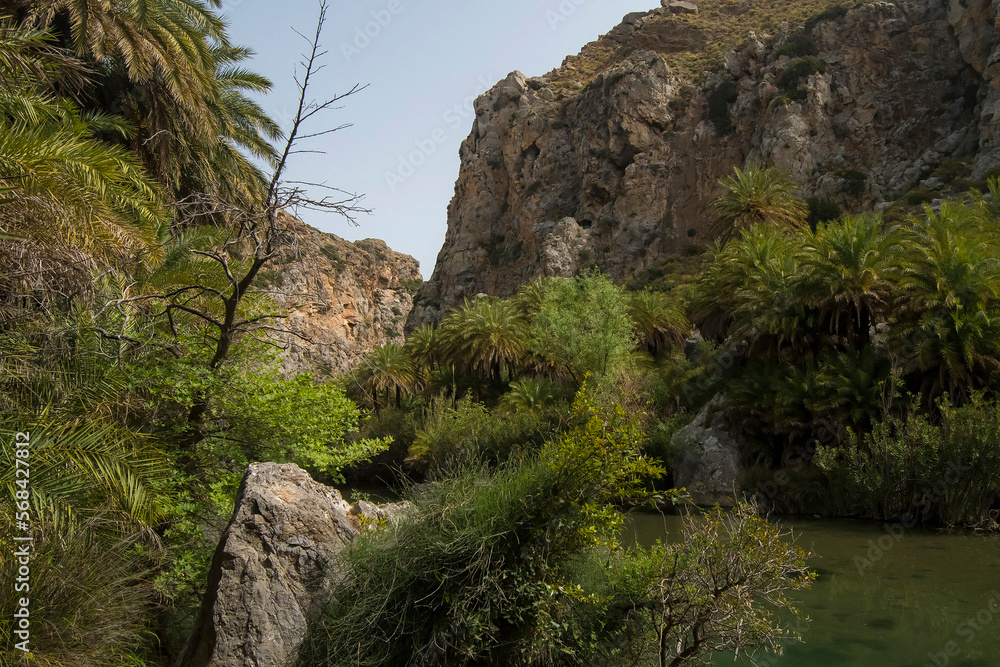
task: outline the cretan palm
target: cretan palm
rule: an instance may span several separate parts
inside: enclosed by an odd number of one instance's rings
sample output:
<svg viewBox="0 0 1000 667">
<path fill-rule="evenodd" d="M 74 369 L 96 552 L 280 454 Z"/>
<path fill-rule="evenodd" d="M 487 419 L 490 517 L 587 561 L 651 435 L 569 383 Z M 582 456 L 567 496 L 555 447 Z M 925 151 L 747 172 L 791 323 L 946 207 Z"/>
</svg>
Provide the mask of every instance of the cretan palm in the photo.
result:
<svg viewBox="0 0 1000 667">
<path fill-rule="evenodd" d="M 640 345 L 653 354 L 681 345 L 691 332 L 691 326 L 682 308 L 666 294 L 645 290 L 630 294 L 629 302 L 629 312 Z"/>
<path fill-rule="evenodd" d="M 871 340 L 871 327 L 884 322 L 901 291 L 902 265 L 902 235 L 897 227 L 886 225 L 877 215 L 848 216 L 819 228 L 807 238 L 803 263 L 808 270 L 808 277 L 801 286 L 803 299 L 811 306 L 819 310 L 823 321 L 832 335 L 844 337 L 851 346 L 860 349 Z"/>
<path fill-rule="evenodd" d="M 924 393 L 927 400 L 945 391 L 962 395 L 989 382 L 1000 370 L 1000 263 L 996 249 L 976 227 L 975 212 L 962 204 L 944 202 L 938 214 L 927 208 L 924 220 L 915 223 L 912 236 L 914 249 L 904 281 L 909 293 L 909 313 L 899 328 L 904 340 L 912 343 L 922 368 L 933 373 L 925 380 Z"/>
<path fill-rule="evenodd" d="M 466 300 L 464 306 L 450 314 L 441 324 L 439 334 L 443 348 L 458 367 L 483 374 L 496 383 L 501 382 L 503 373 L 513 376 L 522 363 L 527 352 L 527 333 L 525 325 L 515 305 L 511 302 L 489 297 L 481 297 L 473 301 Z"/>
<path fill-rule="evenodd" d="M 723 242 L 729 241 L 741 232 L 759 224 L 768 224 L 781 227 L 802 228 L 806 226 L 808 208 L 805 202 L 793 195 L 797 187 L 788 176 L 773 168 L 764 168 L 751 164 L 744 171 L 736 167 L 733 175 L 719 182 L 728 191 L 711 202 L 719 215 L 713 226 L 713 233 Z"/>
<path fill-rule="evenodd" d="M 60 245 L 110 262 L 155 249 L 156 235 L 167 219 L 159 188 L 145 173 L 137 159 L 124 148 L 99 141 L 98 134 L 127 134 L 130 129 L 118 119 L 100 114 L 82 114 L 70 101 L 60 100 L 50 91 L 51 79 L 57 77 L 59 64 L 70 59 L 63 53 L 56 62 L 41 66 L 42 74 L 24 66 L 24 61 L 40 48 L 53 50 L 45 45 L 46 33 L 20 33 L 1 21 L 7 40 L 0 40 L 0 136 L 0 225 L 8 237 L 47 246 Z"/>
<path fill-rule="evenodd" d="M 417 378 L 410 358 L 401 345 L 389 344 L 377 348 L 367 355 L 355 373 L 355 378 L 370 396 L 376 411 L 381 407 L 379 394 L 384 391 L 387 401 L 390 394 L 394 390 L 397 408 L 400 404 L 402 394 L 414 391 Z"/>
</svg>

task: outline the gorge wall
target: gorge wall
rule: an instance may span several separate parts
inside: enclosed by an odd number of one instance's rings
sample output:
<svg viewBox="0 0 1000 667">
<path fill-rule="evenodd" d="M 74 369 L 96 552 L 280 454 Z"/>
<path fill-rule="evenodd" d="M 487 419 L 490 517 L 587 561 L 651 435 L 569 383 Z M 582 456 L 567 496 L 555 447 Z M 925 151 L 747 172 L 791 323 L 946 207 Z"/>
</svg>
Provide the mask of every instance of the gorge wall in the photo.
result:
<svg viewBox="0 0 1000 667">
<path fill-rule="evenodd" d="M 294 234 L 296 240 L 291 250 L 271 264 L 262 276 L 266 291 L 289 316 L 274 326 L 283 330 L 271 333 L 271 338 L 282 348 L 281 361 L 284 372 L 292 375 L 309 371 L 323 377 L 342 374 L 354 368 L 366 354 L 376 347 L 391 342 L 401 343 L 405 324 L 421 281 L 418 262 L 414 258 L 391 250 L 382 240 L 368 239 L 351 243 L 333 234 L 323 233 L 283 213 L 284 221 Z"/>
<path fill-rule="evenodd" d="M 449 209 L 447 235 L 433 274 L 418 295 L 407 327 L 437 320 L 468 297 L 481 293 L 506 296 L 537 275 L 571 275 L 594 264 L 616 280 L 631 280 L 689 245 L 710 242 L 711 200 L 723 191 L 718 181 L 752 160 L 791 173 L 805 197 L 820 197 L 853 212 L 878 208 L 915 191 L 933 193 L 947 186 L 948 174 L 964 169 L 967 179 L 979 178 L 1000 160 L 1000 44 L 996 25 L 1000 0 L 929 0 L 866 2 L 835 9 L 837 3 L 800 0 L 723 2 L 702 0 L 696 15 L 690 2 L 663 2 L 664 8 L 626 16 L 623 23 L 545 76 L 530 79 L 515 71 L 477 100 L 475 125 L 460 149 L 461 169 Z M 786 17 L 770 32 L 744 32 L 713 59 L 705 56 L 721 45 L 719 31 L 760 10 Z"/>
</svg>

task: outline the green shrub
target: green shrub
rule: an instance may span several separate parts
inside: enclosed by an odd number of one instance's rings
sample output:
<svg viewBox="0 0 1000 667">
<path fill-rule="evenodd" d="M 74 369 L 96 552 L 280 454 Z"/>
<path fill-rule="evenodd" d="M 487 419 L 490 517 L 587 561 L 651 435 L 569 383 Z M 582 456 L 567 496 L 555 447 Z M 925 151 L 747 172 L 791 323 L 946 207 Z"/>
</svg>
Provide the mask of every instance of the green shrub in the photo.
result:
<svg viewBox="0 0 1000 667">
<path fill-rule="evenodd" d="M 789 40 L 775 51 L 775 57 L 786 56 L 793 58 L 800 58 L 806 56 L 814 56 L 818 53 L 816 45 L 811 38 L 806 35 L 799 35 Z"/>
<path fill-rule="evenodd" d="M 861 195 L 865 192 L 867 185 L 867 177 L 864 172 L 858 170 L 849 169 L 839 171 L 835 174 L 842 180 L 842 185 L 844 193 L 856 197 Z"/>
<path fill-rule="evenodd" d="M 814 56 L 806 56 L 791 63 L 784 69 L 779 77 L 778 84 L 779 88 L 787 91 L 797 88 L 803 79 L 813 74 L 826 72 L 826 64 L 820 59 Z"/>
<path fill-rule="evenodd" d="M 0 665 L 28 664 L 39 667 L 105 667 L 109 665 L 144 665 L 141 655 L 150 647 L 151 606 L 155 599 L 149 567 L 133 542 L 127 540 L 108 544 L 90 540 L 86 530 L 37 543 L 31 562 L 30 594 L 16 592 L 13 585 L 18 565 L 9 544 L 4 544 L 0 562 L 4 585 L 0 597 Z M 30 662 L 22 662 L 22 652 L 13 649 L 14 642 L 22 641 L 11 634 L 15 605 L 20 597 L 30 597 Z"/>
<path fill-rule="evenodd" d="M 932 200 L 939 197 L 939 193 L 923 185 L 912 188 L 906 195 L 905 200 L 907 204 L 916 206 L 921 204 L 928 203 Z"/>
<path fill-rule="evenodd" d="M 712 123 L 719 134 L 724 136 L 733 133 L 734 127 L 730 115 L 730 105 L 738 100 L 738 89 L 735 83 L 731 81 L 724 81 L 708 96 L 708 118 Z"/>
<path fill-rule="evenodd" d="M 417 431 L 408 456 L 426 465 L 431 476 L 437 478 L 471 465 L 494 465 L 537 450 L 552 433 L 554 425 L 547 414 L 528 410 L 507 414 L 493 413 L 482 404 L 467 398 L 459 402 L 454 410 L 441 401 L 430 413 L 425 424 Z"/>
<path fill-rule="evenodd" d="M 803 26 L 805 32 L 810 33 L 820 22 L 834 19 L 842 17 L 847 14 L 848 8 L 843 5 L 838 5 L 827 9 L 813 16 L 806 20 Z"/>
<path fill-rule="evenodd" d="M 320 248 L 320 253 L 329 260 L 334 270 L 341 271 L 347 267 L 347 262 L 340 255 L 336 247 L 332 244 L 326 244 Z"/>
<path fill-rule="evenodd" d="M 912 413 L 904 418 L 892 417 L 878 424 L 864 440 L 863 446 L 853 445 L 844 449 L 820 448 L 816 458 L 817 465 L 829 475 L 841 496 L 847 499 L 855 512 L 881 519 L 908 518 L 916 522 L 931 522 L 955 525 L 996 525 L 990 514 L 991 507 L 1000 497 L 1000 403 L 975 396 L 969 404 L 959 408 L 941 407 L 940 424 L 933 424 L 928 416 Z"/>
<path fill-rule="evenodd" d="M 807 202 L 809 209 L 809 215 L 807 220 L 811 228 L 815 229 L 818 224 L 838 219 L 844 214 L 839 205 L 829 199 L 818 197 L 808 197 Z"/>
<path fill-rule="evenodd" d="M 419 278 L 415 278 L 411 279 L 401 279 L 400 284 L 404 291 L 405 291 L 412 296 L 416 296 L 423 284 L 423 281 Z"/>
<path fill-rule="evenodd" d="M 343 577 L 320 621 L 305 640 L 299 664 L 304 667 L 411 665 L 531 665 L 648 664 L 657 658 L 659 644 L 669 665 L 723 650 L 773 649 L 789 635 L 774 626 L 773 607 L 794 612 L 782 593 L 807 586 L 814 576 L 806 571 L 803 550 L 788 545 L 780 531 L 744 506 L 729 516 L 718 510 L 688 523 L 682 544 L 625 550 L 617 544 L 623 518 L 613 503 L 644 495 L 644 479 L 661 472 L 638 456 L 639 430 L 620 408 L 604 414 L 583 397 L 574 409 L 575 428 L 547 443 L 537 458 L 490 473 L 471 468 L 448 480 L 424 486 L 412 496 L 413 510 L 399 522 L 361 536 L 345 552 Z M 704 583 L 721 578 L 732 583 L 719 588 Z"/>
</svg>

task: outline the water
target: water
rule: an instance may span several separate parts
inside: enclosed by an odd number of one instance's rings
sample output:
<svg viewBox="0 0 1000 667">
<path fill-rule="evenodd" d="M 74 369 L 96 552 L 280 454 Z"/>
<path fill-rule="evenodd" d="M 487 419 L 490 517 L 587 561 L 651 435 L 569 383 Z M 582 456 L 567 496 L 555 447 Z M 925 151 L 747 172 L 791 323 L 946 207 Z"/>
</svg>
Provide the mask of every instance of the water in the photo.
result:
<svg viewBox="0 0 1000 667">
<path fill-rule="evenodd" d="M 899 538 L 892 536 L 884 525 L 846 520 L 788 520 L 781 522 L 796 532 L 798 545 L 816 554 L 809 566 L 820 574 L 811 589 L 794 594 L 799 607 L 811 620 L 802 633 L 804 643 L 786 646 L 784 656 L 769 656 L 764 663 L 789 667 L 884 667 L 895 666 L 918 667 L 1000 667 L 1000 539 L 969 534 L 943 534 L 917 529 L 894 529 Z M 680 517 L 637 513 L 630 518 L 627 540 L 649 545 L 668 532 L 668 539 L 681 535 Z M 733 664 L 730 658 L 717 660 L 714 664 Z"/>
</svg>

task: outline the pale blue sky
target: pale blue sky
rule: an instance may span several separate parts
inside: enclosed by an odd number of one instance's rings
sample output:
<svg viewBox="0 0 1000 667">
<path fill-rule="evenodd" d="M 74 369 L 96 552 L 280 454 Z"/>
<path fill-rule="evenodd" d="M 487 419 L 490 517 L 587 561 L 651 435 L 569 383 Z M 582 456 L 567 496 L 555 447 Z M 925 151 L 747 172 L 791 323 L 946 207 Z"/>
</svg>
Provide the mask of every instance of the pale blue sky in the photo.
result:
<svg viewBox="0 0 1000 667">
<path fill-rule="evenodd" d="M 331 0 L 322 44 L 330 51 L 312 92 L 315 99 L 326 98 L 359 83 L 370 87 L 344 101 L 344 108 L 322 118 L 312 131 L 350 122 L 354 126 L 310 143 L 305 147 L 326 151 L 325 155 L 297 155 L 289 174 L 290 179 L 320 182 L 367 195 L 363 203 L 374 212 L 358 218 L 359 227 L 350 227 L 341 218 L 315 213 L 301 215 L 308 224 L 351 240 L 382 237 L 393 249 L 413 255 L 420 261 L 422 275 L 428 279 L 445 236 L 447 208 L 459 170 L 458 148 L 472 128 L 471 100 L 515 69 L 529 76 L 541 75 L 560 65 L 565 55 L 576 54 L 583 45 L 616 26 L 625 14 L 658 6 L 657 0 L 507 0 L 500 2 L 449 0 Z M 262 101 L 266 110 L 286 127 L 296 101 L 292 72 L 306 44 L 291 28 L 313 35 L 319 0 L 228 0 L 223 8 L 234 41 L 257 51 L 250 67 L 274 81 L 274 91 Z"/>
</svg>

